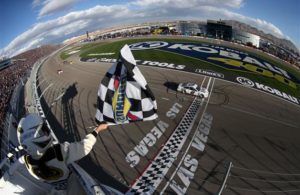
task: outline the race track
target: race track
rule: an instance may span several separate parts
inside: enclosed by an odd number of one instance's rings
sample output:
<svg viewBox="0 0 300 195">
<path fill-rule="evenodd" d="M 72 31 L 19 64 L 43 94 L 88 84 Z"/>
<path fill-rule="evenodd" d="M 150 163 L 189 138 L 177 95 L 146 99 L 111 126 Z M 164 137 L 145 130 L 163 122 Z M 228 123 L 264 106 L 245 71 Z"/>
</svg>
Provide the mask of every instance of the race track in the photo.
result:
<svg viewBox="0 0 300 195">
<path fill-rule="evenodd" d="M 157 189 L 145 189 L 166 194 L 182 193 L 191 194 L 212 194 L 218 191 L 225 175 L 229 162 L 233 162 L 223 194 L 266 194 L 276 192 L 276 194 L 300 194 L 300 107 L 271 95 L 238 85 L 233 83 L 189 73 L 152 67 L 140 66 L 141 71 L 144 75 L 157 99 L 159 119 L 155 121 L 114 126 L 99 135 L 96 145 L 90 155 L 81 160 L 79 164 L 90 174 L 102 183 L 113 187 L 124 193 L 128 191 L 131 187 L 138 188 L 138 182 L 144 181 L 143 185 L 149 181 L 141 176 L 156 180 Z M 45 62 L 38 73 L 41 92 L 48 88 L 41 103 L 59 141 L 78 141 L 91 131 L 94 125 L 95 110 L 98 86 L 103 76 L 112 64 L 106 63 L 100 63 L 80 62 L 77 55 L 70 57 L 74 64 L 64 64 L 57 54 Z M 175 129 L 179 129 L 183 124 L 187 129 L 182 147 L 174 151 L 175 157 L 171 155 L 164 160 L 171 160 L 171 167 L 163 166 L 169 164 L 160 164 L 159 169 L 167 170 L 166 175 L 156 170 L 155 175 L 147 174 L 156 161 L 156 157 L 162 152 Z M 188 95 L 176 93 L 174 87 L 176 83 L 188 81 L 208 85 L 212 92 L 209 99 L 194 101 L 194 97 Z M 62 99 L 49 108 L 52 103 L 63 91 L 67 91 Z M 191 115 L 193 123 L 185 125 L 186 113 Z M 59 69 L 63 70 L 62 74 L 56 73 Z"/>
</svg>

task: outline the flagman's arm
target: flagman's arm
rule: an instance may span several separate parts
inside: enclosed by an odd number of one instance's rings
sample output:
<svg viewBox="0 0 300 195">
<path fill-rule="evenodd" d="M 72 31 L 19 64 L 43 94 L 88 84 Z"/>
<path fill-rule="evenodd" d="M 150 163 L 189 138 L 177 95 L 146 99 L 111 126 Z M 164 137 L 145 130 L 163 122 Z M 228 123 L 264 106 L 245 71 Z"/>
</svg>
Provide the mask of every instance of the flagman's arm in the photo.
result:
<svg viewBox="0 0 300 195">
<path fill-rule="evenodd" d="M 99 132 L 106 130 L 108 125 L 106 124 L 100 124 L 94 131 L 86 135 L 85 138 L 78 142 L 74 142 L 70 143 L 69 142 L 65 142 L 62 144 L 61 145 L 61 149 L 63 157 L 64 161 L 65 159 L 66 164 L 69 164 L 80 159 L 89 154 L 93 147 L 96 142 L 96 138 Z"/>
</svg>

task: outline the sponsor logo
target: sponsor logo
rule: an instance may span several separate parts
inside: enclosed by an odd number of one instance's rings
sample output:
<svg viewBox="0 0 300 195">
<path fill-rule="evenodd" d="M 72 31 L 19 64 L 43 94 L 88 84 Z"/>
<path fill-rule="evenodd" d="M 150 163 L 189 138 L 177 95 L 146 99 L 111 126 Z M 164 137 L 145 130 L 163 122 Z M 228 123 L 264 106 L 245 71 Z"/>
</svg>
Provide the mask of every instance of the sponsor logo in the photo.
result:
<svg viewBox="0 0 300 195">
<path fill-rule="evenodd" d="M 293 88 L 297 88 L 295 82 L 300 83 L 300 80 L 290 73 L 280 68 L 257 57 L 252 56 L 248 53 L 222 46 L 213 45 L 205 44 L 199 44 L 177 43 L 173 44 L 165 42 L 157 41 L 151 42 L 144 42 L 136 43 L 131 45 L 132 50 L 156 49 L 158 48 L 169 52 L 178 53 L 187 56 L 210 62 L 216 65 L 230 69 L 240 70 L 255 73 L 267 77 L 272 78 Z"/>
<path fill-rule="evenodd" d="M 180 43 L 171 43 L 160 41 L 150 41 L 148 42 L 143 42 L 135 43 L 130 45 L 131 50 L 139 50 L 154 49 L 158 49 L 198 59 L 209 62 L 215 65 L 220 66 L 224 68 L 243 71 L 250 72 L 270 78 L 274 79 L 288 86 L 293 88 L 297 88 L 296 83 L 300 83 L 300 80 L 292 74 L 278 67 L 255 56 L 252 56 L 248 53 L 222 46 L 205 44 L 203 43 L 196 44 Z M 156 62 L 152 62 L 148 64 L 144 61 L 146 64 L 142 65 L 155 65 L 159 66 L 164 67 L 164 63 Z M 85 61 L 103 61 L 112 62 L 112 59 L 89 59 Z M 175 69 L 184 69 L 185 65 L 179 65 L 179 68 Z M 168 67 L 168 64 L 166 68 L 172 68 L 172 66 Z M 161 65 L 155 64 L 157 63 Z"/>
<path fill-rule="evenodd" d="M 126 77 L 122 77 L 119 81 L 116 77 L 115 81 L 114 86 L 115 84 L 115 93 L 113 97 L 112 104 L 114 115 L 116 122 L 120 123 L 124 123 L 127 119 L 127 116 L 131 106 L 130 101 L 126 98 L 125 94 L 126 86 Z"/>
<path fill-rule="evenodd" d="M 90 59 L 81 58 L 80 60 L 84 62 L 102 62 L 113 63 L 117 62 L 117 59 L 105 58 L 99 58 L 101 59 L 95 58 L 88 58 Z"/>
<path fill-rule="evenodd" d="M 186 67 L 186 65 L 183 65 L 163 62 L 140 60 L 136 60 L 137 64 L 142 65 L 151 66 L 155 66 L 165 68 L 173 69 L 184 70 Z M 117 62 L 117 59 L 104 58 L 96 59 L 98 58 L 84 59 L 82 57 L 81 61 L 88 62 L 102 62 L 113 63 Z"/>
<path fill-rule="evenodd" d="M 154 66 L 165 68 L 174 69 L 182 70 L 185 69 L 186 65 L 178 65 L 171 63 L 162 62 L 152 61 L 146 61 L 136 60 L 137 63 L 141 65 Z"/>
<path fill-rule="evenodd" d="M 151 49 L 155 49 L 167 46 L 170 43 L 159 41 L 151 41 L 147 42 L 142 42 L 136 43 L 129 45 L 130 49 L 133 50 L 140 50 Z"/>
<path fill-rule="evenodd" d="M 237 77 L 236 79 L 238 83 L 239 83 L 244 86 L 253 88 L 266 92 L 270 94 L 276 95 L 278 97 L 282 98 L 291 102 L 299 105 L 300 104 L 298 99 L 295 97 L 291 95 L 287 94 L 284 92 L 282 92 L 277 89 L 271 87 L 260 83 L 251 81 L 250 79 L 243 77 Z"/>
<path fill-rule="evenodd" d="M 224 78 L 224 74 L 209 70 L 200 69 L 196 69 L 195 72 L 196 73 L 202 74 L 205 75 L 212 76 L 210 77 Z"/>
<path fill-rule="evenodd" d="M 117 62 L 117 59 L 103 58 L 99 59 L 100 63 L 101 62 L 113 63 Z"/>
<path fill-rule="evenodd" d="M 236 80 L 241 84 L 244 86 L 252 88 L 253 86 L 254 88 L 255 83 L 254 85 L 254 81 L 253 83 L 250 79 L 243 77 L 237 77 Z"/>
<path fill-rule="evenodd" d="M 169 51 L 177 53 L 207 61 L 212 63 L 226 68 L 246 71 L 250 72 L 254 72 L 263 76 L 269 77 L 277 80 L 278 81 L 288 85 L 291 87 L 296 88 L 295 81 L 298 82 L 300 81 L 292 75 L 284 70 L 262 60 L 258 58 L 243 52 L 238 52 L 235 50 L 225 47 L 203 44 L 185 44 L 177 43 L 167 47 L 163 48 L 163 50 Z"/>
</svg>

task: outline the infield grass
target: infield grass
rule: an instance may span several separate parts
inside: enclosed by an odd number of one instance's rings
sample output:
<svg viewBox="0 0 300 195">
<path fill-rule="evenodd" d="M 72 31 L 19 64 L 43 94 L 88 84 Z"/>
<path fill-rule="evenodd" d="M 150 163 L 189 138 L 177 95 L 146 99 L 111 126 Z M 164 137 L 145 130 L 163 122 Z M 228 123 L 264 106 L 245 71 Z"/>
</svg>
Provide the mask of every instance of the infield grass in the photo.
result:
<svg viewBox="0 0 300 195">
<path fill-rule="evenodd" d="M 193 68 L 198 68 L 211 70 L 222 73 L 227 77 L 231 78 L 235 78 L 238 76 L 242 76 L 277 89 L 299 98 L 300 96 L 300 85 L 296 83 L 296 89 L 291 87 L 272 78 L 262 76 L 257 73 L 225 68 L 215 64 L 202 60 L 195 58 L 182 55 L 175 53 L 164 51 L 156 49 L 150 50 L 143 50 L 133 51 L 134 59 L 141 60 L 145 60 L 163 62 L 186 65 Z M 131 39 L 108 42 L 86 44 L 81 47 L 80 56 L 82 58 L 109 58 L 114 59 L 118 58 L 119 52 L 122 47 L 126 44 L 130 44 L 138 42 L 153 41 L 165 41 L 171 43 L 208 43 L 204 40 L 177 39 L 145 38 L 140 39 Z M 246 52 L 250 54 L 266 61 L 278 67 L 283 69 L 292 74 L 300 80 L 300 72 L 293 67 L 289 67 L 281 62 L 281 61 L 266 54 L 255 51 L 252 52 L 247 49 L 242 50 L 241 46 L 232 46 L 224 45 L 224 46 L 232 48 Z M 105 53 L 115 53 L 111 55 L 105 55 Z M 88 54 L 102 54 L 100 55 L 90 55 Z M 62 52 L 61 57 L 64 57 L 63 54 Z"/>
</svg>

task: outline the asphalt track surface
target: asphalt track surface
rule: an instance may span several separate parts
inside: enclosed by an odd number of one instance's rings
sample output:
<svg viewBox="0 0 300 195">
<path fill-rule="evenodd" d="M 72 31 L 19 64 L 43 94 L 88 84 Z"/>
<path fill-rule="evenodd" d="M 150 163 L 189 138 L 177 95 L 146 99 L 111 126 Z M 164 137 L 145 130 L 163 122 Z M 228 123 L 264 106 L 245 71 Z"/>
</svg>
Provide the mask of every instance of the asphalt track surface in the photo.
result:
<svg viewBox="0 0 300 195">
<path fill-rule="evenodd" d="M 177 194 L 180 190 L 188 194 L 213 194 L 218 191 L 226 173 L 228 162 L 233 163 L 223 194 L 300 194 L 300 107 L 270 95 L 232 83 L 212 78 L 210 84 L 211 98 L 203 100 L 195 118 L 190 132 L 181 150 L 154 193 L 175 194 L 174 185 L 172 189 L 171 184 L 177 184 Z M 110 126 L 108 130 L 100 134 L 93 150 L 88 156 L 78 162 L 88 173 L 101 182 L 125 193 L 147 169 L 181 121 L 194 99 L 192 96 L 177 93 L 174 89 L 176 83 L 189 81 L 201 84 L 207 85 L 209 78 L 200 75 L 151 67 L 140 66 L 141 71 L 144 75 L 157 99 L 159 119 L 155 121 L 114 126 Z M 72 56 L 73 64 L 63 64 L 60 58 L 56 55 L 46 61 L 42 66 L 38 74 L 41 92 L 51 84 L 53 84 L 44 94 L 42 104 L 56 135 L 60 141 L 78 141 L 91 131 L 95 124 L 94 119 L 98 86 L 103 76 L 112 64 L 106 63 L 98 63 L 80 62 L 78 56 Z M 207 139 L 203 152 L 189 145 L 194 139 L 193 135 L 198 132 L 197 126 L 207 115 L 212 116 L 209 124 L 205 123 L 210 130 Z M 155 144 L 146 146 L 145 156 L 138 154 L 134 149 L 154 127 L 159 128 L 163 135 L 156 137 Z M 136 166 L 131 167 L 125 157 L 132 151 L 141 159 Z M 62 91 L 67 91 L 62 99 L 49 108 L 49 106 Z M 186 159 L 179 163 L 187 154 L 193 161 L 189 164 Z M 170 111 L 177 116 L 173 118 L 168 117 L 166 113 Z M 188 170 L 185 175 L 177 172 L 183 169 Z M 62 74 L 56 73 L 59 69 L 63 70 Z"/>
</svg>

